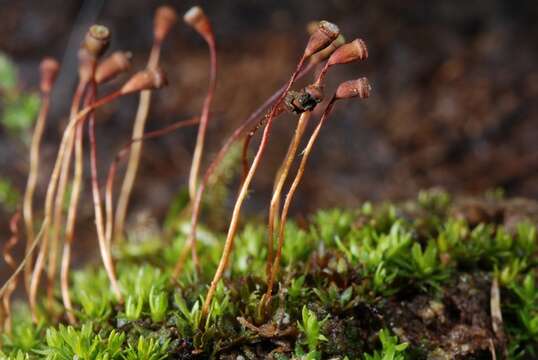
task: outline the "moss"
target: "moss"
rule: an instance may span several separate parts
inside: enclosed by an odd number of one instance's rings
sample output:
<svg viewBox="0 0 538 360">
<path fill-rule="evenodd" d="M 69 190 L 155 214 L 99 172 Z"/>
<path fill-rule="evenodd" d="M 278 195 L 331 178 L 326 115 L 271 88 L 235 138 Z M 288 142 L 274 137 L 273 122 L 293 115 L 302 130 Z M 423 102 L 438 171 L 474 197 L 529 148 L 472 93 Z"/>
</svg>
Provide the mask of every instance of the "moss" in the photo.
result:
<svg viewBox="0 0 538 360">
<path fill-rule="evenodd" d="M 201 232 L 200 258 L 204 259 L 199 276 L 189 264 L 177 284 L 169 284 L 170 273 L 185 237 L 181 223 L 171 241 L 156 239 L 122 245 L 115 250 L 119 279 L 126 301 L 123 306 L 116 303 L 103 269 L 91 266 L 73 273 L 71 290 L 78 321 L 77 326 L 67 326 L 58 294 L 56 311 L 42 311 L 39 325 L 33 325 L 23 304 L 16 307 L 13 336 L 3 335 L 3 356 L 8 358 L 91 359 L 155 359 L 168 358 L 191 359 L 217 358 L 226 359 L 292 358 L 313 359 L 327 358 L 350 359 L 490 358 L 493 347 L 501 355 L 505 348 L 510 358 L 525 359 L 538 357 L 538 319 L 537 248 L 535 218 L 518 216 L 515 223 L 513 213 L 526 214 L 525 208 L 514 212 L 515 201 L 492 199 L 475 202 L 484 213 L 493 212 L 495 217 L 477 222 L 465 215 L 469 203 L 451 200 L 445 192 L 423 192 L 417 200 L 399 204 L 365 205 L 355 210 L 324 210 L 315 214 L 307 225 L 288 223 L 280 281 L 274 289 L 277 294 L 268 308 L 260 309 L 260 299 L 265 290 L 265 247 L 264 224 L 249 222 L 240 235 L 224 282 L 220 283 L 209 316 L 202 319 L 201 306 L 209 282 L 221 252 L 223 233 Z M 493 278 L 500 284 L 504 336 L 493 330 L 490 306 Z"/>
</svg>

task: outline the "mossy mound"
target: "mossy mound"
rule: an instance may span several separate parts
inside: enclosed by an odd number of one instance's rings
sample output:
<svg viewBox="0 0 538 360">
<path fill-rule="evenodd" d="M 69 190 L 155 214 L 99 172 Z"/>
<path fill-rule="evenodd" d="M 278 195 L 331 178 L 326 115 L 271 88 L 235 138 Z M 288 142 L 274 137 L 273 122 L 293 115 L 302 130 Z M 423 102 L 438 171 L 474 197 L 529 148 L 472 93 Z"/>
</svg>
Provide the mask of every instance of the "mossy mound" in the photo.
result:
<svg viewBox="0 0 538 360">
<path fill-rule="evenodd" d="M 273 300 L 265 310 L 258 305 L 265 290 L 266 237 L 264 223 L 248 223 L 237 239 L 233 256 L 224 282 L 220 284 L 209 317 L 201 319 L 201 303 L 221 252 L 223 234 L 215 234 L 207 230 L 200 232 L 199 249 L 202 266 L 199 276 L 190 266 L 175 284 L 170 284 L 170 273 L 185 238 L 182 223 L 177 228 L 177 234 L 169 244 L 159 238 L 150 238 L 116 248 L 117 270 L 126 301 L 123 306 L 116 303 L 103 269 L 95 266 L 72 273 L 71 291 L 79 324 L 67 327 L 58 293 L 55 309 L 43 310 L 39 326 L 32 325 L 26 308 L 21 303 L 14 315 L 13 334 L 3 336 L 3 356 L 8 358 L 93 359 L 363 359 L 490 359 L 494 351 L 499 358 L 538 359 L 538 286 L 536 225 L 538 206 L 532 202 L 491 198 L 476 200 L 453 201 L 443 192 L 423 192 L 417 200 L 399 204 L 363 205 L 360 209 L 320 211 L 306 223 L 289 222 L 287 229 L 281 269 Z"/>
</svg>

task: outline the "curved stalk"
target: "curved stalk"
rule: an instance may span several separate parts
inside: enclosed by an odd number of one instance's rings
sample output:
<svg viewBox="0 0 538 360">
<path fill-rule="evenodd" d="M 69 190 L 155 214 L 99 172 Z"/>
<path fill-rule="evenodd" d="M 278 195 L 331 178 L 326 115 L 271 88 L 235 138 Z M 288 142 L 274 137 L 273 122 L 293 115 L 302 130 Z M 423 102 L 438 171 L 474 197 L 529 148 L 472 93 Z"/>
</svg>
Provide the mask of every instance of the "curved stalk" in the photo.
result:
<svg viewBox="0 0 538 360">
<path fill-rule="evenodd" d="M 61 170 L 55 199 L 51 233 L 51 237 L 48 260 L 47 280 L 47 304 L 49 311 L 52 310 L 53 296 L 53 292 L 56 276 L 57 261 L 61 234 L 61 226 L 63 219 L 64 202 L 69 176 L 72 155 L 75 144 L 75 139 L 76 135 L 74 130 L 69 134 L 68 142 Z M 75 117 L 79 109 L 82 96 L 85 89 L 88 83 L 87 81 L 80 81 L 75 92 L 71 107 L 70 116 L 70 122 Z"/>
<path fill-rule="evenodd" d="M 78 123 L 83 121 L 88 114 L 95 109 L 108 103 L 123 95 L 122 91 L 117 91 L 100 99 L 96 102 L 80 111 L 73 120 L 69 122 L 63 134 L 56 159 L 46 192 L 43 222 L 38 235 L 35 239 L 30 250 L 20 264 L 25 264 L 39 243 L 44 251 L 40 251 L 37 257 L 31 279 L 29 301 L 34 321 L 37 321 L 36 312 L 36 303 L 37 291 L 41 275 L 46 259 L 46 250 L 48 246 L 48 241 L 53 203 L 61 168 L 65 154 L 70 133 Z M 14 276 L 20 271 L 19 267 L 10 278 Z M 0 295 L 5 289 L 5 284 L 0 291 Z"/>
<path fill-rule="evenodd" d="M 193 246 L 196 246 L 196 235 L 198 222 L 200 215 L 201 205 L 204 192 L 218 166 L 226 155 L 234 143 L 239 140 L 248 128 L 254 125 L 255 122 L 259 122 L 259 119 L 265 109 L 276 102 L 286 90 L 287 84 L 279 89 L 258 108 L 244 120 L 240 126 L 229 136 L 207 168 L 196 192 L 196 195 L 192 203 L 191 226 L 189 234 L 185 244 L 183 247 L 176 263 L 171 277 L 172 281 L 176 280 L 183 269 L 189 252 Z M 297 79 L 302 78 L 314 68 L 315 64 L 310 62 L 297 76 Z"/>
<path fill-rule="evenodd" d="M 279 226 L 277 250 L 267 285 L 267 289 L 264 300 L 264 304 L 267 304 L 270 300 L 272 294 L 272 290 L 275 279 L 278 272 L 282 251 L 286 221 L 289 209 L 295 193 L 299 185 L 305 170 L 306 165 L 313 146 L 319 135 L 320 130 L 332 110 L 336 99 L 334 96 L 327 106 L 321 118 L 308 141 L 303 153 L 300 164 L 295 177 L 286 196 L 281 215 Z"/>
<path fill-rule="evenodd" d="M 112 259 L 110 246 L 107 242 L 106 238 L 102 205 L 101 200 L 101 194 L 99 189 L 98 178 L 95 132 L 95 119 L 93 111 L 89 116 L 88 128 L 90 144 L 90 158 L 91 180 L 94 208 L 95 222 L 100 253 L 102 258 L 102 260 L 114 293 L 119 302 L 122 303 L 123 299 L 115 271 L 114 265 Z"/>
<path fill-rule="evenodd" d="M 30 151 L 30 162 L 29 173 L 23 200 L 23 215 L 27 239 L 26 244 L 25 254 L 29 253 L 35 237 L 33 214 L 33 197 L 39 174 L 39 164 L 40 160 L 39 156 L 40 146 L 50 105 L 50 91 L 41 95 L 42 101 L 41 106 L 34 130 L 32 137 Z M 25 267 L 24 276 L 24 282 L 26 290 L 29 294 L 30 285 L 30 281 L 32 270 L 32 262 L 28 261 Z"/>
<path fill-rule="evenodd" d="M 223 252 L 206 297 L 202 309 L 202 317 L 205 318 L 207 316 L 211 302 L 217 286 L 222 277 L 232 251 L 241 211 L 243 203 L 245 199 L 251 182 L 268 143 L 271 128 L 277 109 L 296 79 L 307 57 L 306 55 L 302 55 L 300 60 L 294 72 L 288 82 L 285 90 L 280 96 L 272 108 L 267 121 L 258 150 L 247 175 L 240 189 L 233 211 Z"/>
<path fill-rule="evenodd" d="M 294 135 L 288 149 L 282 165 L 278 171 L 275 180 L 272 197 L 270 203 L 268 221 L 268 252 L 266 272 L 269 279 L 273 256 L 274 238 L 274 232 L 275 220 L 278 216 L 278 211 L 280 204 L 282 190 L 295 157 L 303 135 L 311 115 L 310 111 L 301 114 L 297 124 Z"/>
<path fill-rule="evenodd" d="M 82 186 L 83 172 L 83 123 L 77 125 L 75 132 L 75 164 L 71 194 L 66 223 L 65 238 L 62 254 L 60 274 L 60 280 L 62 300 L 65 308 L 68 320 L 72 325 L 76 322 L 73 311 L 69 290 L 69 270 L 72 246 L 74 239 L 77 211 Z M 85 107 L 91 103 L 88 96 L 85 101 Z"/>
<path fill-rule="evenodd" d="M 143 143 L 137 141 L 132 147 L 126 170 L 121 188 L 115 213 L 114 230 L 114 238 L 122 239 L 124 235 L 124 230 L 125 222 L 130 196 L 135 180 L 139 164 Z M 147 117 L 148 117 L 151 99 L 151 90 L 145 90 L 140 93 L 140 98 L 133 128 L 132 139 L 140 138 L 143 134 Z M 161 42 L 155 42 L 151 50 L 147 65 L 147 68 L 152 69 L 156 68 L 159 62 L 161 47 Z"/>
<path fill-rule="evenodd" d="M 208 45 L 210 53 L 210 71 L 209 86 L 207 95 L 204 101 L 201 117 L 200 124 L 198 131 L 197 140 L 193 156 L 189 179 L 189 192 L 191 201 L 195 198 L 198 179 L 199 168 L 200 168 L 209 118 L 209 114 L 212 101 L 216 87 L 217 67 L 217 56 L 215 42 L 212 32 L 210 36 L 204 36 Z M 199 273 L 199 262 L 195 245 L 192 248 L 192 259 L 196 269 Z"/>
<path fill-rule="evenodd" d="M 178 121 L 164 128 L 160 129 L 144 134 L 144 136 L 140 138 L 132 139 L 117 153 L 113 162 L 109 168 L 106 184 L 105 204 L 106 222 L 106 238 L 108 243 L 110 243 L 112 237 L 113 221 L 113 186 L 118 164 L 129 152 L 133 145 L 138 142 L 163 136 L 182 127 L 190 126 L 200 123 L 198 116 L 190 119 Z"/>
</svg>

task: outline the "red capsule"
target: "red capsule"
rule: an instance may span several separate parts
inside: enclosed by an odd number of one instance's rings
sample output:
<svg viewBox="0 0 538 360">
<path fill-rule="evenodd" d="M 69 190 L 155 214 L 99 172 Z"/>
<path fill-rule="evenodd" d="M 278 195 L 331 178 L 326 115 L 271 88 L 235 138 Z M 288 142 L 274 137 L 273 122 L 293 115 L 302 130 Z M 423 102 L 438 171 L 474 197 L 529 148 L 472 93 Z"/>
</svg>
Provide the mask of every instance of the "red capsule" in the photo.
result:
<svg viewBox="0 0 538 360">
<path fill-rule="evenodd" d="M 45 94 L 49 94 L 55 81 L 60 68 L 58 61 L 50 57 L 46 57 L 41 61 L 40 68 L 40 91 Z"/>
<path fill-rule="evenodd" d="M 364 98 L 368 98 L 371 91 L 371 87 L 367 78 L 363 77 L 355 80 L 351 80 L 341 83 L 338 87 L 335 94 L 336 99 L 346 99 L 356 97 Z"/>
<path fill-rule="evenodd" d="M 158 89 L 163 87 L 167 85 L 167 81 L 166 77 L 164 73 L 161 69 L 157 68 L 158 69 L 147 69 L 140 71 L 132 76 L 122 87 L 120 91 L 123 95 L 144 90 L 149 90 Z"/>
</svg>

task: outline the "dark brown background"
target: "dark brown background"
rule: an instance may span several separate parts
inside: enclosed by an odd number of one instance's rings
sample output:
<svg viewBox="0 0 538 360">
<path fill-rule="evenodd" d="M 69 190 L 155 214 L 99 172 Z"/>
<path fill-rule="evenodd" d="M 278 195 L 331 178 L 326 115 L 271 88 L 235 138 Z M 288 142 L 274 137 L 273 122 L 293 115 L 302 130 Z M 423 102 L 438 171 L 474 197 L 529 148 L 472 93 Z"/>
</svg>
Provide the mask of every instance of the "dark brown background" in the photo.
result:
<svg viewBox="0 0 538 360">
<path fill-rule="evenodd" d="M 535 0 L 503 1 L 390 1 L 386 0 L 364 1 L 343 0 L 313 1 L 288 0 L 284 1 L 169 1 L 181 14 L 192 5 L 200 3 L 212 19 L 218 43 L 220 64 L 219 81 L 207 148 L 211 155 L 237 124 L 289 77 L 306 39 L 305 26 L 310 20 L 327 19 L 338 23 L 347 38 L 361 37 L 368 43 L 370 57 L 367 62 L 339 67 L 329 75 L 329 90 L 340 81 L 367 75 L 374 87 L 370 100 L 341 103 L 321 135 L 293 210 L 295 214 L 306 214 L 321 206 L 353 206 L 364 200 L 399 199 L 415 195 L 419 189 L 440 186 L 459 194 L 477 194 L 500 186 L 511 196 L 538 197 L 538 25 L 538 7 Z M 43 152 L 49 164 L 54 153 L 75 81 L 75 52 L 83 32 L 93 20 L 111 27 L 113 34 L 112 49 L 133 50 L 136 69 L 143 67 L 151 44 L 153 11 L 162 1 L 102 1 L 0 1 L 0 49 L 11 56 L 19 66 L 24 88 L 35 89 L 37 80 L 37 66 L 42 56 L 51 55 L 62 60 L 64 65 L 54 97 L 54 115 L 50 120 Z M 208 56 L 205 44 L 195 33 L 180 22 L 167 40 L 162 59 L 171 86 L 156 94 L 147 129 L 156 129 L 178 119 L 198 113 L 207 87 Z M 157 218 L 163 217 L 172 196 L 185 184 L 196 132 L 192 128 L 146 144 L 133 201 L 133 210 L 150 209 Z M 99 142 L 100 163 L 105 166 L 119 146 L 128 139 L 136 107 L 136 96 L 100 111 Z M 295 121 L 293 117 L 286 117 L 276 123 L 268 155 L 256 180 L 247 207 L 251 214 L 265 209 L 272 184 L 273 173 L 284 153 Z M 11 177 L 22 190 L 25 182 L 27 154 L 23 145 L 0 130 L 0 175 Z M 81 228 L 92 229 L 91 212 L 87 209 Z M 2 229 L 6 228 L 7 214 L 2 211 Z"/>
</svg>

